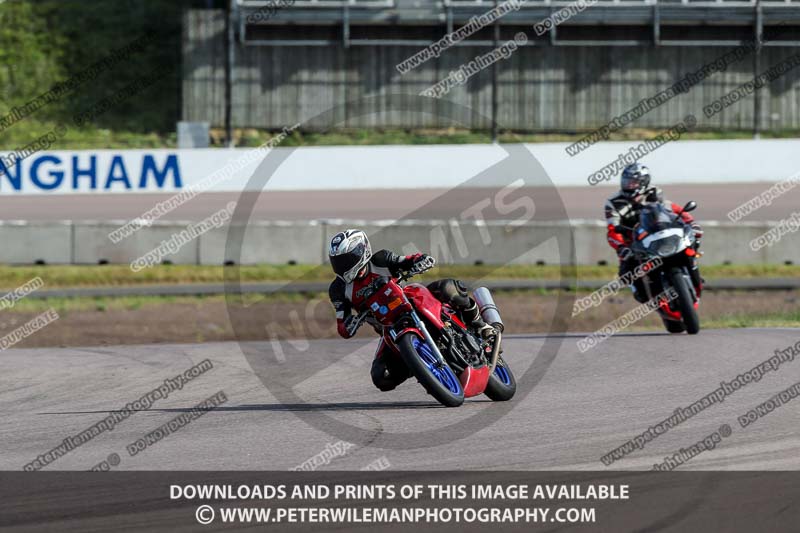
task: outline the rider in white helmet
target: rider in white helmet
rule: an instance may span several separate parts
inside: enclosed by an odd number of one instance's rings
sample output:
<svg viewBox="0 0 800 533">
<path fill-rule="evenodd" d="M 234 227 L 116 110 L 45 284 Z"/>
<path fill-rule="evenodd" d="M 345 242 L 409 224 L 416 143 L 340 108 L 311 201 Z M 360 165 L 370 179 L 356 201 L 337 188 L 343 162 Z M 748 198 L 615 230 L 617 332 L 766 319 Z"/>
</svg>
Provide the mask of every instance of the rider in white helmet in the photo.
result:
<svg viewBox="0 0 800 533">
<path fill-rule="evenodd" d="M 435 258 L 421 253 L 404 256 L 398 255 L 388 250 L 381 250 L 373 254 L 366 233 L 357 229 L 349 229 L 335 235 L 330 242 L 329 257 L 332 268 L 336 276 L 329 289 L 329 295 L 336 313 L 337 330 L 344 339 L 354 336 L 363 321 L 357 315 L 363 310 L 362 305 L 371 294 L 372 282 L 381 277 L 397 278 L 404 272 L 421 273 L 435 266 Z M 466 286 L 459 280 L 441 279 L 426 286 L 437 299 L 449 305 L 460 314 L 465 323 L 480 335 L 490 335 L 493 329 L 481 319 L 476 302 L 470 297 Z M 381 351 L 373 362 L 371 374 L 374 384 L 382 391 L 392 390 L 410 376 L 405 364 L 397 358 L 387 356 Z"/>
</svg>

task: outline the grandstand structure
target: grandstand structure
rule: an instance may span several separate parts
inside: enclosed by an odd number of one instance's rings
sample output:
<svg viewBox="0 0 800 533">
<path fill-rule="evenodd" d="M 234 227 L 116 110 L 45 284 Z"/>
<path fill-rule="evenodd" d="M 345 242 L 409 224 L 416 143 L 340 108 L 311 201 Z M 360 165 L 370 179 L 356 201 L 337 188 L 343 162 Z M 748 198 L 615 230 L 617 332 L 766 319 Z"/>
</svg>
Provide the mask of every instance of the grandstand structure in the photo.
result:
<svg viewBox="0 0 800 533">
<path fill-rule="evenodd" d="M 799 28 L 785 29 L 786 24 L 800 25 L 800 0 L 589 0 L 590 7 L 551 28 L 545 36 L 529 41 L 528 46 L 734 46 L 749 39 L 765 38 L 765 46 L 800 46 Z M 239 43 L 250 46 L 425 46 L 496 6 L 501 0 L 443 0 L 439 1 L 397 0 L 234 0 L 233 10 Z M 507 39 L 557 11 L 574 3 L 562 0 L 527 0 L 497 21 L 500 40 Z M 455 46 L 491 46 L 496 43 L 491 26 L 467 38 Z"/>
<path fill-rule="evenodd" d="M 346 103 L 384 95 L 419 94 L 464 65 L 524 32 L 528 39 L 510 56 L 484 69 L 442 97 L 477 110 L 480 117 L 464 127 L 488 130 L 496 124 L 518 131 L 590 131 L 734 49 L 749 45 L 752 50 L 693 88 L 636 120 L 636 127 L 667 128 L 691 111 L 700 119 L 698 128 L 739 130 L 800 129 L 800 68 L 789 70 L 760 90 L 712 117 L 703 117 L 702 108 L 776 65 L 791 61 L 800 45 L 800 0 L 582 0 L 584 9 L 574 10 L 575 3 L 558 0 L 522 0 L 495 22 L 487 24 L 405 73 L 397 67 L 411 56 L 504 2 L 497 0 L 231 0 L 227 10 L 188 10 L 184 23 L 184 78 L 182 96 L 182 119 L 236 127 L 253 127 L 279 130 L 341 105 L 344 109 L 318 128 L 439 128 L 453 125 L 432 115 L 350 113 Z M 537 24 L 571 6 L 574 12 L 542 33 L 534 31 Z M 386 107 L 378 100 L 376 110 Z"/>
</svg>

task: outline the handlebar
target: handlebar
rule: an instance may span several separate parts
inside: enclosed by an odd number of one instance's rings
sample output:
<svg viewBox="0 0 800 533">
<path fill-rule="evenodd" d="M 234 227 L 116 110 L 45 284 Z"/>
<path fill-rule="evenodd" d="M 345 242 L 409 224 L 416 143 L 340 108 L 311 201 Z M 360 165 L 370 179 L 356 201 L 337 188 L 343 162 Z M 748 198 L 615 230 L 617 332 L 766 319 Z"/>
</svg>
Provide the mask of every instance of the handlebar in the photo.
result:
<svg viewBox="0 0 800 533">
<path fill-rule="evenodd" d="M 400 283 L 408 280 L 419 273 L 415 273 L 410 271 L 408 271 L 401 273 L 401 275 L 397 278 L 397 282 Z"/>
<path fill-rule="evenodd" d="M 406 281 L 415 276 L 423 273 L 430 269 L 430 268 L 427 269 L 422 271 L 416 272 L 409 270 L 401 273 L 397 280 L 398 283 Z"/>
</svg>

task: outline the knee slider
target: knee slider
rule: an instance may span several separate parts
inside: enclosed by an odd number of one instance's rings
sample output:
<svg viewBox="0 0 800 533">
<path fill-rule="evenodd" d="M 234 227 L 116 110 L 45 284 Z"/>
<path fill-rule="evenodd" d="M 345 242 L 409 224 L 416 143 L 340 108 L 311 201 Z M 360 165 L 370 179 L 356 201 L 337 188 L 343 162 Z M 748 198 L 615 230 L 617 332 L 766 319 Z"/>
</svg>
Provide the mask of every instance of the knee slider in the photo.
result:
<svg viewBox="0 0 800 533">
<path fill-rule="evenodd" d="M 370 374 L 374 385 L 380 390 L 385 392 L 394 389 L 396 385 L 387 374 L 387 366 L 381 361 L 376 359 L 373 363 Z"/>
</svg>

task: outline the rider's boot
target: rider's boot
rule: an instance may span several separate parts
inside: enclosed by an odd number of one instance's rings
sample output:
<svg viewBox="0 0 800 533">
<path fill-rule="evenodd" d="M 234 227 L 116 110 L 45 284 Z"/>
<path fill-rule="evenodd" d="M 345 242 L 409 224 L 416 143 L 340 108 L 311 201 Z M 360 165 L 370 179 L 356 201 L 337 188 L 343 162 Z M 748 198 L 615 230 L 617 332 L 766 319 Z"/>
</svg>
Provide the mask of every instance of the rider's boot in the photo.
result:
<svg viewBox="0 0 800 533">
<path fill-rule="evenodd" d="M 495 329 L 481 318 L 477 303 L 470 297 L 471 306 L 461 312 L 466 324 L 482 338 L 486 338 L 490 337 L 496 333 Z"/>
</svg>

